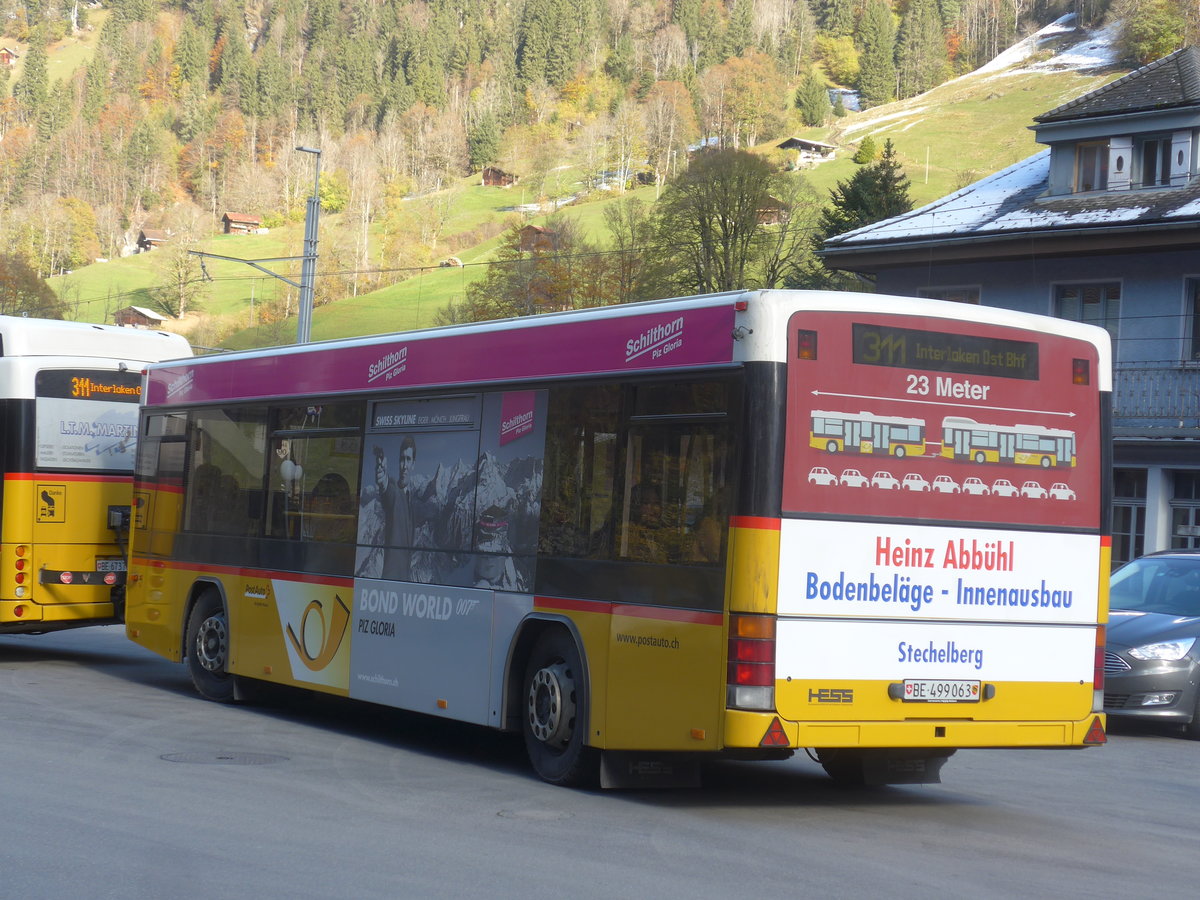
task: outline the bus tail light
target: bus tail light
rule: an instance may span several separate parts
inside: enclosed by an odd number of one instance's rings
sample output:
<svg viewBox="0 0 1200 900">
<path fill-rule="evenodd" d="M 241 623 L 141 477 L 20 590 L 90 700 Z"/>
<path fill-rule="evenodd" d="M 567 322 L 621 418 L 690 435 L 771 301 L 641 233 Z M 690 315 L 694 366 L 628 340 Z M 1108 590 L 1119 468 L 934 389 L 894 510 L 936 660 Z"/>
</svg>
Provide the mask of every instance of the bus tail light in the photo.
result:
<svg viewBox="0 0 1200 900">
<path fill-rule="evenodd" d="M 805 360 L 817 360 L 817 339 L 818 335 L 815 330 L 798 330 L 796 334 L 796 354 L 798 359 Z"/>
<path fill-rule="evenodd" d="M 728 648 L 727 706 L 741 709 L 774 710 L 776 631 L 776 620 L 773 616 L 732 614 L 730 618 L 730 626 Z"/>
<path fill-rule="evenodd" d="M 1072 360 L 1072 383 L 1078 385 L 1090 385 L 1090 362 L 1085 359 L 1077 359 Z"/>
<path fill-rule="evenodd" d="M 1102 711 L 1104 702 L 1105 675 L 1104 671 L 1106 636 L 1106 626 L 1098 626 L 1096 633 L 1096 641 L 1094 661 L 1093 688 L 1094 692 L 1093 711 Z"/>
</svg>

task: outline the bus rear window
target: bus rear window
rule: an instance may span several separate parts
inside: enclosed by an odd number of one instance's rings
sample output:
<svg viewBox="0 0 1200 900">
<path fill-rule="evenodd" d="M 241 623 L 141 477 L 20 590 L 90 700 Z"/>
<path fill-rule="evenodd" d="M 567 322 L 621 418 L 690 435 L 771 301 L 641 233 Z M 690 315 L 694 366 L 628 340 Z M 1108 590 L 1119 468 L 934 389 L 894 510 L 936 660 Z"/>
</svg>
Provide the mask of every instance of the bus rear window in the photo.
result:
<svg viewBox="0 0 1200 900">
<path fill-rule="evenodd" d="M 35 379 L 36 465 L 40 468 L 67 470 L 133 472 L 139 400 L 141 392 L 140 373 L 97 370 L 62 369 L 40 371 Z"/>
</svg>

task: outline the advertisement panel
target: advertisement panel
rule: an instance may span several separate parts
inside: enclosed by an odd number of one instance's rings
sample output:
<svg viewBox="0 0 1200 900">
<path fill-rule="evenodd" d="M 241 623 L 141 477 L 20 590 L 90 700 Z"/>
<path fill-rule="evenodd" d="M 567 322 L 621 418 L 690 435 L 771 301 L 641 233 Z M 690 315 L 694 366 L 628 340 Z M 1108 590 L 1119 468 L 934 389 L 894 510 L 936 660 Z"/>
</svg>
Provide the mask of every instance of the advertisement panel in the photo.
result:
<svg viewBox="0 0 1200 900">
<path fill-rule="evenodd" d="M 785 519 L 781 525 L 779 614 L 804 616 L 1045 623 L 1095 623 L 1097 617 L 1100 539 L 1097 535 L 853 522 Z"/>
<path fill-rule="evenodd" d="M 843 517 L 862 514 L 887 518 L 1032 525 L 1099 530 L 1101 471 L 1096 349 L 1084 341 L 1010 328 L 878 313 L 798 312 L 789 320 L 788 409 L 783 506 L 785 512 Z"/>
<path fill-rule="evenodd" d="M 782 680 L 856 680 L 955 679 L 997 681 L 1083 683 L 1092 679 L 1095 657 L 1095 629 L 1086 627 L 912 622 L 883 622 L 783 619 L 778 624 L 776 678 Z"/>
</svg>

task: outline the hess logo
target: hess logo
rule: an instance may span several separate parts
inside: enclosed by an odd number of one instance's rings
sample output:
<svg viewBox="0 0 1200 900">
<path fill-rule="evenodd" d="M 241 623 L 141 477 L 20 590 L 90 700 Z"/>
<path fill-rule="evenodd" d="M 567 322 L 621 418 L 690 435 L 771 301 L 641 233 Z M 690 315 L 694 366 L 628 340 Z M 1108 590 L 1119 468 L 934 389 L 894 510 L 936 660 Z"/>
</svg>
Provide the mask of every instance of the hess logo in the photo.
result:
<svg viewBox="0 0 1200 900">
<path fill-rule="evenodd" d="M 809 689 L 808 694 L 809 703 L 828 704 L 853 703 L 854 689 L 823 688 L 817 690 Z"/>
</svg>

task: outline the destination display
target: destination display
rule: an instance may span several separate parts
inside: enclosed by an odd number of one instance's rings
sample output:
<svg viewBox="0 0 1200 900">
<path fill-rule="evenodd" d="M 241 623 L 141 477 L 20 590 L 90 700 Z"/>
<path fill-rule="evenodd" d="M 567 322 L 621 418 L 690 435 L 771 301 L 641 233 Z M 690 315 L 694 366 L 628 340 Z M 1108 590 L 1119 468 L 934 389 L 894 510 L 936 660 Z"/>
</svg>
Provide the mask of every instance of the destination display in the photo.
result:
<svg viewBox="0 0 1200 900">
<path fill-rule="evenodd" d="M 1039 378 L 1039 349 L 1037 343 L 998 338 L 905 328 L 876 324 L 854 323 L 853 328 L 853 362 L 860 364 L 907 368 L 917 370 L 1035 380 Z"/>
</svg>

